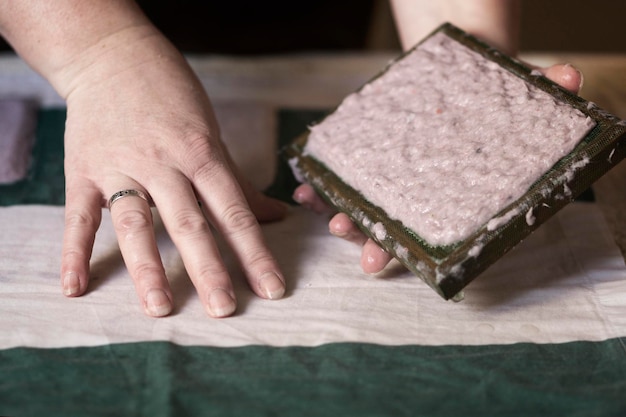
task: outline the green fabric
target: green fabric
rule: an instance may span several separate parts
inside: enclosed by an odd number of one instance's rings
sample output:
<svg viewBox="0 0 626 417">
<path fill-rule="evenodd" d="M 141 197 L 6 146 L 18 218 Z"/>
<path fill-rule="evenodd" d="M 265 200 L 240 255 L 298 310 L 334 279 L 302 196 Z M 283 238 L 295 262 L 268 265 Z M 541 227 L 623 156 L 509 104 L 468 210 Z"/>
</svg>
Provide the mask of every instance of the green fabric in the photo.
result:
<svg viewBox="0 0 626 417">
<path fill-rule="evenodd" d="M 279 348 L 255 346 L 237 348 L 185 347 L 163 342 L 123 344 L 87 348 L 35 349 L 20 348 L 0 351 L 0 414 L 19 416 L 205 416 L 468 416 L 626 416 L 626 364 L 623 338 L 601 342 L 581 342 L 553 345 L 518 344 L 498 346 L 390 347 L 362 344 L 330 344 L 312 348 L 296 347 Z"/>
<path fill-rule="evenodd" d="M 0 186 L 0 206 L 27 204 L 64 205 L 65 199 L 63 161 L 63 136 L 66 113 L 64 109 L 47 109 L 39 112 L 36 134 L 36 140 L 33 152 L 33 161 L 27 178 L 13 184 Z"/>
<path fill-rule="evenodd" d="M 286 146 L 296 137 L 306 131 L 307 126 L 321 119 L 327 112 L 320 110 L 301 110 L 283 109 L 278 112 L 278 145 L 280 150 Z M 295 178 L 290 167 L 284 158 L 280 157 L 278 161 L 278 165 L 275 178 L 273 184 L 266 190 L 266 194 L 290 203 L 295 203 L 291 197 L 294 189 L 299 184 Z"/>
</svg>

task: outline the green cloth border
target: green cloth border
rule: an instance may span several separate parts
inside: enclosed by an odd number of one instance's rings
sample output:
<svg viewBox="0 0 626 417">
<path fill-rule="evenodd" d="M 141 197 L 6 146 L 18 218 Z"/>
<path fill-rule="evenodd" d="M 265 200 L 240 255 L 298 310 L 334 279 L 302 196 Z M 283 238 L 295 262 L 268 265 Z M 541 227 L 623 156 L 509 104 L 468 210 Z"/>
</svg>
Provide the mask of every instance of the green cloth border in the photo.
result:
<svg viewBox="0 0 626 417">
<path fill-rule="evenodd" d="M 36 139 L 33 151 L 33 157 L 27 178 L 18 182 L 7 185 L 0 185 L 0 206 L 24 204 L 65 205 L 65 185 L 63 165 L 64 154 L 63 143 L 63 135 L 65 127 L 66 111 L 64 107 L 56 109 L 39 110 L 36 132 Z"/>
<path fill-rule="evenodd" d="M 561 344 L 527 344 L 472 346 L 386 346 L 345 343 L 323 345 L 318 347 L 276 347 L 253 346 L 235 348 L 185 347 L 165 342 L 150 342 L 75 348 L 51 349 L 18 348 L 0 351 L 0 414 L 7 416 L 211 416 L 467 416 L 626 416 L 626 367 L 624 339 L 613 339 L 602 342 L 576 342 Z"/>
</svg>

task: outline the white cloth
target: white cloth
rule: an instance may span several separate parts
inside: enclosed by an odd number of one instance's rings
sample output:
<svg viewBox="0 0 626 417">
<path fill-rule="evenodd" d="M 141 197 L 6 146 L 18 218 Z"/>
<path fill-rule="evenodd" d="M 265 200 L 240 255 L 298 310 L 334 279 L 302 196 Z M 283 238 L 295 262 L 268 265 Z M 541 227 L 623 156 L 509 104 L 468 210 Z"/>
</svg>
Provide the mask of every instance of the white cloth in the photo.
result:
<svg viewBox="0 0 626 417">
<path fill-rule="evenodd" d="M 358 265 L 360 248 L 329 235 L 325 218 L 295 207 L 286 220 L 263 226 L 268 242 L 279 260 L 288 282 L 287 298 L 275 301 L 263 300 L 252 294 L 226 251 L 239 302 L 238 315 L 224 319 L 213 319 L 207 316 L 185 272 L 177 252 L 163 228 L 157 223 L 158 242 L 175 297 L 176 311 L 169 317 L 156 319 L 145 316 L 139 304 L 132 282 L 123 265 L 108 212 L 104 212 L 102 226 L 98 233 L 92 261 L 92 281 L 88 294 L 78 298 L 67 298 L 60 294 L 59 269 L 63 224 L 63 207 L 17 206 L 0 208 L 0 349 L 21 346 L 48 347 L 82 346 L 135 341 L 166 340 L 185 345 L 236 346 L 259 344 L 277 346 L 300 345 L 313 346 L 331 342 L 362 342 L 388 345 L 505 344 L 519 342 L 554 343 L 578 340 L 601 340 L 626 335 L 626 268 L 598 209 L 592 204 L 576 203 L 567 207 L 469 285 L 461 302 L 444 301 L 421 280 L 400 268 L 392 266 L 377 277 L 364 275 Z"/>
</svg>

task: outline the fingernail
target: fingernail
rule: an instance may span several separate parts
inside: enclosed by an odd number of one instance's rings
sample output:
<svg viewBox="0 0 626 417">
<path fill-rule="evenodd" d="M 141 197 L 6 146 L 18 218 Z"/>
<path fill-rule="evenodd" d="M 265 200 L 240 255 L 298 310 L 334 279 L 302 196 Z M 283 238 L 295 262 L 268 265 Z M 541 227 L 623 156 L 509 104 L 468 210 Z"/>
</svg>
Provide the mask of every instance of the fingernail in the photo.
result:
<svg viewBox="0 0 626 417">
<path fill-rule="evenodd" d="M 341 238 L 347 237 L 348 234 L 343 228 L 339 227 L 331 221 L 328 228 L 331 235 Z"/>
<path fill-rule="evenodd" d="M 172 310 L 172 304 L 169 298 L 166 293 L 162 290 L 158 289 L 152 289 L 147 292 L 145 299 L 146 309 L 148 314 L 155 317 L 160 317 L 168 315 Z"/>
<path fill-rule="evenodd" d="M 296 202 L 300 204 L 302 203 L 302 192 L 299 191 L 299 189 L 296 189 L 292 194 L 292 199 Z"/>
<path fill-rule="evenodd" d="M 236 309 L 236 302 L 226 290 L 219 288 L 212 291 L 209 295 L 208 306 L 209 314 L 214 317 L 224 317 L 232 315 Z"/>
<path fill-rule="evenodd" d="M 259 281 L 259 287 L 266 297 L 270 299 L 279 299 L 284 295 L 285 291 L 285 284 L 279 277 L 276 273 L 272 272 L 267 272 L 262 275 Z"/>
<path fill-rule="evenodd" d="M 578 87 L 578 90 L 581 90 L 584 84 L 584 77 L 583 73 L 579 69 L 575 67 L 571 64 L 569 63 L 567 63 L 563 66 L 574 69 L 578 75 L 579 75 L 580 79 Z"/>
<path fill-rule="evenodd" d="M 292 194 L 292 199 L 297 203 L 306 209 L 312 209 L 312 205 L 307 201 L 304 195 L 301 191 L 297 190 Z"/>
<path fill-rule="evenodd" d="M 375 264 L 376 262 L 376 258 L 373 256 L 369 255 L 365 257 L 365 265 L 367 266 L 367 270 L 369 271 L 371 266 Z M 370 274 L 371 274 L 371 272 L 367 272 Z"/>
<path fill-rule="evenodd" d="M 76 272 L 69 272 L 65 274 L 63 281 L 63 291 L 64 295 L 68 296 L 72 296 L 80 294 L 80 281 Z"/>
</svg>

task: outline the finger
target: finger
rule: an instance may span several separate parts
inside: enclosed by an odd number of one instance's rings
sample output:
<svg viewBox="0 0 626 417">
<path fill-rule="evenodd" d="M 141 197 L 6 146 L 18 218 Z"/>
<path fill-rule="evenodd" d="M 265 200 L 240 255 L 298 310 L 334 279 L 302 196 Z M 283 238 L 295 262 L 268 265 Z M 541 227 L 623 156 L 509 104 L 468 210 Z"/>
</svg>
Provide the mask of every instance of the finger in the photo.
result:
<svg viewBox="0 0 626 417">
<path fill-rule="evenodd" d="M 252 188 L 250 184 L 246 182 L 246 186 L 242 186 L 245 197 L 251 210 L 259 222 L 272 222 L 284 219 L 287 214 L 289 209 L 287 204 L 279 200 L 269 197 L 258 191 Z"/>
<path fill-rule="evenodd" d="M 287 215 L 288 209 L 288 205 L 281 201 L 267 196 L 255 188 L 250 182 L 241 172 L 237 167 L 229 153 L 224 148 L 224 153 L 233 172 L 237 181 L 240 185 L 250 208 L 259 222 L 270 222 L 283 219 Z"/>
<path fill-rule="evenodd" d="M 370 239 L 368 239 L 363 246 L 361 261 L 361 265 L 364 272 L 370 274 L 374 274 L 382 271 L 391 260 L 392 256 L 382 249 L 377 243 Z"/>
<path fill-rule="evenodd" d="M 583 77 L 582 73 L 570 64 L 560 64 L 545 68 L 539 70 L 549 79 L 560 85 L 566 89 L 574 93 L 578 93 L 583 84 Z"/>
<path fill-rule="evenodd" d="M 362 246 L 368 239 L 366 235 L 357 227 L 345 213 L 338 213 L 329 221 L 329 229 L 330 233 L 352 243 Z"/>
<path fill-rule="evenodd" d="M 296 202 L 309 209 L 310 209 L 319 214 L 327 213 L 331 211 L 330 207 L 326 203 L 309 184 L 302 184 L 295 189 L 292 197 Z"/>
<path fill-rule="evenodd" d="M 67 182 L 64 235 L 61 258 L 61 284 L 64 295 L 72 297 L 82 295 L 87 289 L 89 278 L 89 264 L 95 239 L 96 232 L 101 222 L 101 195 L 95 188 L 89 184 L 74 185 L 69 178 Z"/>
<path fill-rule="evenodd" d="M 382 271 L 392 258 L 386 251 L 379 247 L 377 243 L 367 237 L 350 219 L 345 213 L 339 213 L 333 217 L 329 223 L 329 229 L 332 234 L 353 243 L 363 246 L 362 251 L 361 264 L 363 271 L 369 274 L 373 274 Z"/>
<path fill-rule="evenodd" d="M 155 237 L 150 206 L 144 199 L 130 195 L 115 201 L 110 208 L 112 220 L 122 255 L 127 268 L 135 284 L 136 291 L 141 301 L 146 314 L 156 317 L 166 316 L 171 313 L 173 306 L 171 292 L 160 257 Z"/>
<path fill-rule="evenodd" d="M 215 165 L 211 167 L 206 167 L 200 174 L 196 175 L 196 189 L 200 197 L 210 219 L 232 249 L 248 280 L 249 284 L 255 293 L 263 298 L 274 299 L 281 298 L 285 291 L 285 281 L 276 261 L 265 243 L 260 225 L 246 202 L 242 190 L 229 171 L 223 166 Z M 219 184 L 218 188 L 211 185 Z"/>
<path fill-rule="evenodd" d="M 197 198 L 187 179 L 182 178 L 176 183 L 165 185 L 163 189 L 171 191 L 165 194 L 155 193 L 153 197 L 161 215 L 164 224 L 179 251 L 186 269 L 208 314 L 213 317 L 224 317 L 232 315 L 236 309 L 236 303 L 235 296 L 227 269 L 222 261 L 220 253 L 212 234 L 209 224 L 197 203 Z"/>
</svg>

